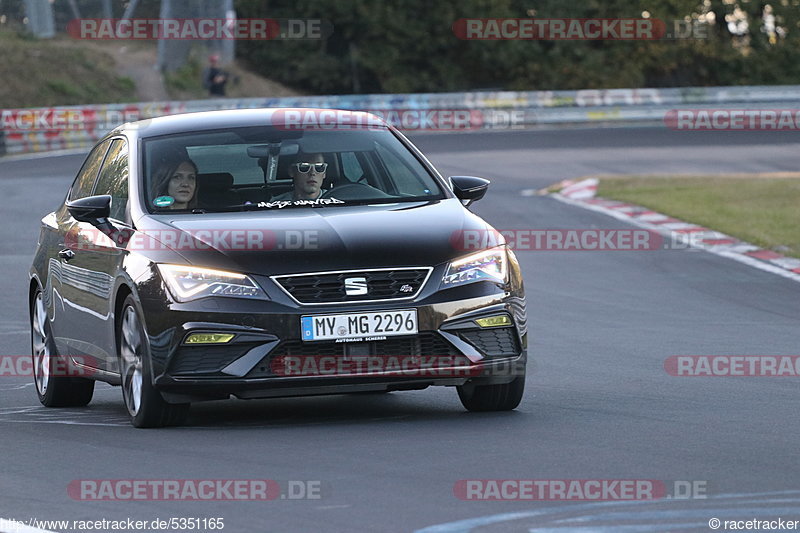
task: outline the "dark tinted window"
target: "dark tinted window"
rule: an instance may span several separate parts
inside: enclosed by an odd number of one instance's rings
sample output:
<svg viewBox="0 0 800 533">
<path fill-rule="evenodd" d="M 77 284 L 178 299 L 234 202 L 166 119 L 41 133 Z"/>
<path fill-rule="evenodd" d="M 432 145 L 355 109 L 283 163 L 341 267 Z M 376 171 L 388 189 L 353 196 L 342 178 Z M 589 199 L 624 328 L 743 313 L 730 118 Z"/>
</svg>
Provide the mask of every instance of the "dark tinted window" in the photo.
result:
<svg viewBox="0 0 800 533">
<path fill-rule="evenodd" d="M 126 222 L 126 210 L 128 199 L 128 160 L 127 143 L 120 139 L 115 139 L 111 145 L 102 168 L 93 194 L 98 195 L 108 194 L 112 196 L 111 218 Z"/>
<path fill-rule="evenodd" d="M 97 146 L 92 150 L 84 163 L 73 184 L 69 196 L 71 200 L 83 198 L 91 195 L 98 172 L 110 143 L 108 140 Z"/>
</svg>

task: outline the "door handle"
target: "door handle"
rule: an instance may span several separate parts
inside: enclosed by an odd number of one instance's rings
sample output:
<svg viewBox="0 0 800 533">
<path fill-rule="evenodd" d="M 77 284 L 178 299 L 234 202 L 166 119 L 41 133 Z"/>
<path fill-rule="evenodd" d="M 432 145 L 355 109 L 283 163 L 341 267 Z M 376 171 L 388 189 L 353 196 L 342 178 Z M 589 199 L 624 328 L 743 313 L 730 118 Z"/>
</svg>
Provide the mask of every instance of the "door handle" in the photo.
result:
<svg viewBox="0 0 800 533">
<path fill-rule="evenodd" d="M 68 261 L 74 258 L 75 256 L 75 252 L 68 248 L 60 251 L 58 253 L 59 258 L 64 259 L 62 260 Z"/>
</svg>

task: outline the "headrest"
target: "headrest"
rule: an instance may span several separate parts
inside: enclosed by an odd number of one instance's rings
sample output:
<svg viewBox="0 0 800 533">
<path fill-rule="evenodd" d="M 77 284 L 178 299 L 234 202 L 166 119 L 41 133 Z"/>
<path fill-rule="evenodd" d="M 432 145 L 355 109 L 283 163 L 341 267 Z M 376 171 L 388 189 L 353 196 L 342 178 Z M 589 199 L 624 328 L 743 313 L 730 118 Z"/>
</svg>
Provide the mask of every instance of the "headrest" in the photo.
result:
<svg viewBox="0 0 800 533">
<path fill-rule="evenodd" d="M 228 173 L 206 173 L 206 174 L 197 174 L 197 183 L 200 190 L 204 193 L 215 191 L 221 191 L 230 189 L 233 185 L 234 180 L 232 174 Z"/>
</svg>

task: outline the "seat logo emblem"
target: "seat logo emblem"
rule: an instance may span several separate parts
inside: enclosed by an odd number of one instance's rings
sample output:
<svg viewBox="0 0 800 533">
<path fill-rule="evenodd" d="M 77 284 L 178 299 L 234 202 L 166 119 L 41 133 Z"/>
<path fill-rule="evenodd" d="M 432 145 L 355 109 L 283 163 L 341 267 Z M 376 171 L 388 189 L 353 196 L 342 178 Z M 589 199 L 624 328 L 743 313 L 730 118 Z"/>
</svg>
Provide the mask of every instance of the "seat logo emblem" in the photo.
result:
<svg viewBox="0 0 800 533">
<path fill-rule="evenodd" d="M 364 295 L 368 293 L 367 281 L 365 277 L 354 277 L 350 278 L 346 278 L 344 281 L 345 285 L 345 293 L 349 296 Z"/>
</svg>

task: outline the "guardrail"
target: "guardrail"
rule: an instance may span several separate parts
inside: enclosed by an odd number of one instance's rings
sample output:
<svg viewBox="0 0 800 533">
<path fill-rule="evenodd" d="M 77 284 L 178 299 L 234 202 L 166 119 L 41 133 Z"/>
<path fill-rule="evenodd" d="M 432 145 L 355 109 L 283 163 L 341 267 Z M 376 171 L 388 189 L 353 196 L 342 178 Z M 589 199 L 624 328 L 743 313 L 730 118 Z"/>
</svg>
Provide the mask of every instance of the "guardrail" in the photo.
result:
<svg viewBox="0 0 800 533">
<path fill-rule="evenodd" d="M 544 126 L 578 124 L 631 124 L 664 123 L 665 114 L 681 106 L 690 106 L 694 109 L 761 109 L 765 106 L 800 107 L 800 85 L 690 88 L 581 90 L 577 91 L 486 91 L 458 93 L 343 95 L 268 98 L 222 99 L 146 103 L 112 104 L 0 110 L 0 155 L 77 148 L 88 148 L 108 131 L 120 123 L 178 113 L 224 109 L 272 107 L 327 108 L 370 111 L 385 115 L 394 111 L 443 111 L 468 110 L 473 120 L 459 129 L 517 129 Z"/>
</svg>

